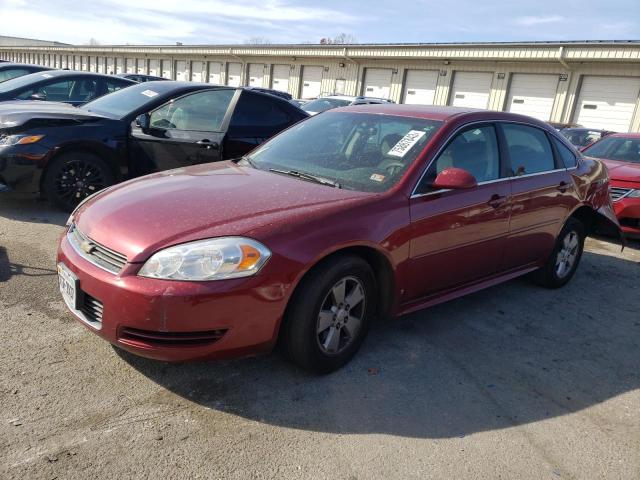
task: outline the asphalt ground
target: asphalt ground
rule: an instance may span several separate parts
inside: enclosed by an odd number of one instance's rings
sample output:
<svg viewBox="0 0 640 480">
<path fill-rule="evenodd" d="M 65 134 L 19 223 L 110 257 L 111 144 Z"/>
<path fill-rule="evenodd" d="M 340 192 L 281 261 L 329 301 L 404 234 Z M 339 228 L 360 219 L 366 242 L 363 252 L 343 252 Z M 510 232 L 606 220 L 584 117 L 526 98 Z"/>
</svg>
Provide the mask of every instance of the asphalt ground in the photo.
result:
<svg viewBox="0 0 640 480">
<path fill-rule="evenodd" d="M 172 478 L 357 479 L 639 479 L 640 471 L 640 244 L 634 243 L 624 250 L 605 239 L 590 239 L 576 277 L 563 290 L 544 290 L 521 278 L 436 307 L 375 325 L 355 361 L 334 374 L 319 377 L 303 373 L 276 354 L 234 361 L 176 365 L 146 360 L 119 351 L 89 332 L 66 311 L 58 293 L 54 253 L 67 216 L 40 202 L 4 196 L 0 197 L 0 452 L 0 479 Z"/>
</svg>

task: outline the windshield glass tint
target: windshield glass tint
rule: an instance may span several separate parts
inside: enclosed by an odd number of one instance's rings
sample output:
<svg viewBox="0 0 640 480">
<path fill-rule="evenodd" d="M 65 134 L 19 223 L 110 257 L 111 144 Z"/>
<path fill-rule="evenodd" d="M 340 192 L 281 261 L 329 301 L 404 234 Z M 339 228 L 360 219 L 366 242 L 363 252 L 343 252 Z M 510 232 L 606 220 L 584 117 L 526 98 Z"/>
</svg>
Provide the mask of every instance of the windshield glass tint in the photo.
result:
<svg viewBox="0 0 640 480">
<path fill-rule="evenodd" d="M 15 69 L 9 69 L 0 71 L 0 93 L 4 93 L 30 84 L 36 81 L 51 77 L 50 75 L 42 77 L 43 73 L 31 74 L 28 70 L 17 68 Z"/>
<path fill-rule="evenodd" d="M 320 113 L 334 108 L 351 105 L 349 104 L 353 103 L 349 100 L 330 98 L 319 98 L 321 99 L 314 100 L 303 105 L 301 108 L 306 111 L 311 112 L 316 112 Z"/>
<path fill-rule="evenodd" d="M 640 163 L 640 138 L 608 137 L 586 149 L 583 153 L 588 156 L 599 158 L 616 160 L 636 163 Z"/>
<path fill-rule="evenodd" d="M 160 93 L 153 90 L 153 86 L 149 86 L 149 84 L 140 84 L 125 88 L 99 98 L 80 108 L 113 118 L 121 119 L 130 113 L 141 108 L 147 103 L 153 100 Z"/>
<path fill-rule="evenodd" d="M 599 140 L 602 136 L 602 132 L 578 129 L 566 129 L 561 131 L 562 135 L 570 141 L 574 145 L 579 147 L 583 147 L 591 144 Z"/>
<path fill-rule="evenodd" d="M 382 192 L 393 186 L 421 152 L 428 141 L 443 123 L 438 121 L 386 115 L 339 112 L 328 112 L 302 122 L 265 144 L 250 155 L 250 159 L 259 168 L 265 169 L 292 170 L 322 177 L 339 183 L 342 188 L 368 192 Z"/>
</svg>

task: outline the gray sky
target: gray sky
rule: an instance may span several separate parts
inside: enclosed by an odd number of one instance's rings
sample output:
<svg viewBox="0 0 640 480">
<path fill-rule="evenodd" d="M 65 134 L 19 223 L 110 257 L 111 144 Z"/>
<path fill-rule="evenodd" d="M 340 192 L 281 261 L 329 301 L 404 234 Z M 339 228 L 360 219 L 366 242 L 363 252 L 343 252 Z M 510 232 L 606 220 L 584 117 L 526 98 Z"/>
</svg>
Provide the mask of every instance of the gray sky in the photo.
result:
<svg viewBox="0 0 640 480">
<path fill-rule="evenodd" d="M 404 2 L 385 0 L 322 1 L 282 0 L 89 0 L 81 1 L 59 0 L 0 0 L 0 34 L 83 44 L 94 38 L 103 44 L 170 44 L 180 40 L 186 44 L 211 43 L 242 43 L 251 37 L 263 37 L 274 43 L 318 42 L 323 37 L 333 37 L 342 32 L 354 35 L 360 43 L 555 40 L 612 39 L 640 39 L 640 0 L 535 0 L 526 1 L 416 0 Z"/>
</svg>

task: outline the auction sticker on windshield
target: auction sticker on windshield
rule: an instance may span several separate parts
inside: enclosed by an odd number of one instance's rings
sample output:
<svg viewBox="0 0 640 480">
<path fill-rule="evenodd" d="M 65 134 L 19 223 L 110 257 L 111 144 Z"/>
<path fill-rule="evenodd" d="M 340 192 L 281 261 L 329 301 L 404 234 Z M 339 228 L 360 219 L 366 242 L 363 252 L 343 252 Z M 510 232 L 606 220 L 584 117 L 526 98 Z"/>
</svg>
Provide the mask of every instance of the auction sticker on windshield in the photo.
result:
<svg viewBox="0 0 640 480">
<path fill-rule="evenodd" d="M 150 90 L 146 90 L 142 92 L 141 93 L 141 94 L 151 98 L 157 96 L 158 94 L 157 92 Z"/>
<path fill-rule="evenodd" d="M 427 133 L 423 131 L 411 130 L 393 147 L 389 150 L 388 154 L 389 156 L 404 157 L 411 149 L 425 134 Z"/>
</svg>

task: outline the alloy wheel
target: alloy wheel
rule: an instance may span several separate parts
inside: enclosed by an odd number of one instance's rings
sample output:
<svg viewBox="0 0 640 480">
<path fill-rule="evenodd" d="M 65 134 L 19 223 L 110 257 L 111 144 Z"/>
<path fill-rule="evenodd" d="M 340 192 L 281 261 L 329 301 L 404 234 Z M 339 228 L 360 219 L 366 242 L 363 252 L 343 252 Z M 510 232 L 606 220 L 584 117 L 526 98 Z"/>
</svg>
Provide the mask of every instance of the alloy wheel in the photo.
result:
<svg viewBox="0 0 640 480">
<path fill-rule="evenodd" d="M 558 252 L 556 259 L 556 273 L 559 278 L 564 278 L 570 273 L 576 261 L 579 251 L 579 245 L 580 245 L 578 233 L 572 230 L 564 237 L 561 248 Z"/>
<path fill-rule="evenodd" d="M 317 340 L 322 352 L 328 355 L 336 355 L 345 350 L 356 338 L 361 328 L 366 309 L 365 292 L 362 282 L 355 277 L 349 276 L 341 279 L 332 287 L 325 297 L 318 315 L 317 326 Z"/>
<path fill-rule="evenodd" d="M 56 177 L 54 183 L 55 192 L 58 198 L 63 201 L 72 204 L 76 204 L 88 196 L 106 187 L 105 179 L 102 170 L 95 166 L 81 160 L 75 160 L 65 164 Z"/>
</svg>

